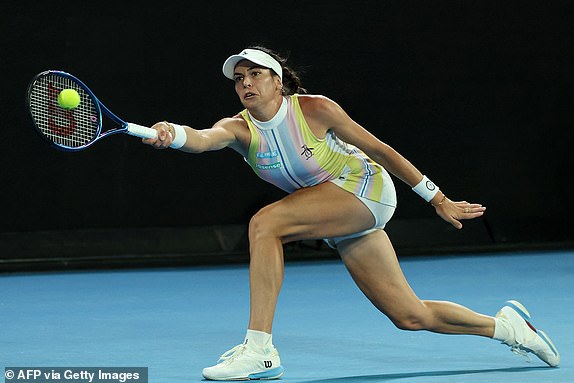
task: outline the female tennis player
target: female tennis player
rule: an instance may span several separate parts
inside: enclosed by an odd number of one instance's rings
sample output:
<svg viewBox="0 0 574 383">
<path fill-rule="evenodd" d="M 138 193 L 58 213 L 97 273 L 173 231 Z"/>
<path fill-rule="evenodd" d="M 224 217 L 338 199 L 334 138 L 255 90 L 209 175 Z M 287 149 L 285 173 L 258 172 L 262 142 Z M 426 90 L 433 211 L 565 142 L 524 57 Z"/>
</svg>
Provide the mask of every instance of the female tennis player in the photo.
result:
<svg viewBox="0 0 574 383">
<path fill-rule="evenodd" d="M 509 300 L 495 317 L 483 315 L 451 302 L 422 300 L 417 297 L 404 277 L 391 242 L 383 229 L 392 216 L 397 202 L 391 174 L 407 184 L 433 207 L 438 215 L 457 229 L 463 228 L 461 221 L 482 216 L 486 209 L 481 204 L 451 201 L 434 183 L 394 149 L 381 141 L 352 119 L 340 105 L 324 96 L 306 94 L 296 73 L 285 65 L 286 60 L 265 47 L 252 47 L 229 57 L 223 65 L 223 74 L 234 82 L 236 92 L 245 109 L 233 117 L 223 118 L 208 129 L 197 129 L 161 121 L 152 127 L 158 131 L 158 139 L 143 140 L 158 149 L 168 148 L 176 135 L 185 135 L 186 139 L 180 149 L 193 154 L 230 147 L 243 156 L 258 176 L 289 193 L 286 197 L 263 208 L 252 217 L 249 226 L 250 256 L 250 320 L 244 342 L 223 354 L 217 364 L 203 370 L 204 378 L 214 380 L 278 379 L 284 372 L 279 355 L 272 342 L 272 323 L 284 272 L 282 245 L 291 241 L 314 239 L 323 239 L 338 252 L 355 282 L 371 302 L 401 330 L 426 330 L 439 333 L 479 335 L 501 341 L 518 353 L 531 352 L 552 367 L 559 364 L 559 354 L 547 335 L 529 324 L 529 312 L 518 302 Z"/>
</svg>

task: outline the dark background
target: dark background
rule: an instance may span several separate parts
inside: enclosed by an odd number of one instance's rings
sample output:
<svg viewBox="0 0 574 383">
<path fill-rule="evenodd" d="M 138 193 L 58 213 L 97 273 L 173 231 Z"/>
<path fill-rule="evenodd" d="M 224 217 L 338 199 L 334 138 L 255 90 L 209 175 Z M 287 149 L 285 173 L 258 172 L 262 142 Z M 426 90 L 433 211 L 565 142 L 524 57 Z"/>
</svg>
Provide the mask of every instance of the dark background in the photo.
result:
<svg viewBox="0 0 574 383">
<path fill-rule="evenodd" d="M 399 247 L 428 253 L 441 249 L 484 249 L 570 246 L 574 242 L 573 227 L 571 130 L 574 120 L 574 7 L 570 1 L 253 1 L 245 2 L 191 1 L 150 3 L 131 1 L 106 3 L 61 1 L 19 2 L 0 6 L 0 68 L 3 74 L 0 96 L 2 118 L 0 252 L 4 265 L 60 257 L 60 265 L 83 255 L 112 256 L 168 253 L 174 255 L 238 253 L 245 249 L 244 229 L 251 215 L 266 204 L 284 196 L 282 192 L 258 179 L 236 153 L 230 150 L 193 155 L 171 150 L 157 151 L 128 136 L 115 136 L 79 153 L 59 152 L 45 145 L 34 133 L 24 103 L 26 86 L 36 73 L 49 69 L 65 70 L 81 78 L 112 111 L 129 121 L 147 125 L 165 119 L 199 128 L 209 127 L 218 119 L 235 114 L 242 108 L 229 81 L 220 73 L 223 60 L 250 44 L 261 43 L 289 56 L 291 65 L 300 71 L 308 92 L 326 95 L 341 104 L 354 119 L 403 154 L 440 186 L 450 198 L 480 202 L 489 208 L 484 218 L 467 223 L 459 234 L 435 216 L 434 211 L 397 179 L 399 207 L 388 228 Z"/>
</svg>

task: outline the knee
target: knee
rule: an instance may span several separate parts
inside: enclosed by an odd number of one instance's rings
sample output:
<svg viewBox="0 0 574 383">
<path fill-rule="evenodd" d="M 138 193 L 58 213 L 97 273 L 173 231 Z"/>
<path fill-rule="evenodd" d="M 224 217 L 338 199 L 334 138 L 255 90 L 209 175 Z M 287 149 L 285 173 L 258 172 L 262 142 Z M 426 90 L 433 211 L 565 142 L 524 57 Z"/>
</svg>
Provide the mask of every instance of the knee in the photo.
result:
<svg viewBox="0 0 574 383">
<path fill-rule="evenodd" d="M 390 318 L 394 325 L 399 329 L 409 331 L 415 331 L 426 330 L 430 328 L 430 323 L 431 321 L 427 313 L 423 312 L 419 312 L 415 313 L 410 313 L 397 316 Z"/>
<path fill-rule="evenodd" d="M 273 207 L 267 206 L 258 211 L 250 220 L 248 232 L 250 242 L 253 243 L 263 238 L 279 238 L 278 220 L 273 211 Z"/>
</svg>

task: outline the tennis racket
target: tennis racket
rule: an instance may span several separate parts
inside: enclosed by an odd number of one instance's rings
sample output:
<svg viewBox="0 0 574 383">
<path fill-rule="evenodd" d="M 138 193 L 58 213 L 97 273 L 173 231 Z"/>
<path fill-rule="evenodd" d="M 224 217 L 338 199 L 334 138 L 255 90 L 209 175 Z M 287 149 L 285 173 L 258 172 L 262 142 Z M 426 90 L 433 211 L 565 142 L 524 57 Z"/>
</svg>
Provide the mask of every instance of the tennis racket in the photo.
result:
<svg viewBox="0 0 574 383">
<path fill-rule="evenodd" d="M 157 130 L 124 121 L 111 112 L 106 106 L 101 103 L 90 89 L 81 81 L 69 73 L 51 70 L 37 74 L 29 85 L 27 95 L 27 103 L 32 120 L 37 131 L 43 139 L 56 148 L 67 151 L 77 151 L 85 149 L 100 139 L 119 133 L 124 133 L 143 138 L 157 138 Z M 80 99 L 79 105 L 73 109 L 64 109 L 58 102 L 58 96 L 63 89 L 73 89 L 78 92 Z M 102 112 L 118 126 L 102 132 Z"/>
</svg>

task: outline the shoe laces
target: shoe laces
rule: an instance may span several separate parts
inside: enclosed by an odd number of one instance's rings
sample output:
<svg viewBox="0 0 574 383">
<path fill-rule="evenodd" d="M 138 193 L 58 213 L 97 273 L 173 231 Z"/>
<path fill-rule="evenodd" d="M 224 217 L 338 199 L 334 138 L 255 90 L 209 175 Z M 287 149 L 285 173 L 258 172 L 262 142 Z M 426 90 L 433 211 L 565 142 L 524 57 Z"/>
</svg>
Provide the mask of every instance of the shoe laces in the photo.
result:
<svg viewBox="0 0 574 383">
<path fill-rule="evenodd" d="M 531 362 L 531 358 L 529 354 L 530 350 L 526 348 L 520 344 L 516 344 L 511 346 L 511 351 L 515 354 L 522 357 L 529 363 Z"/>
<path fill-rule="evenodd" d="M 226 364 L 228 364 L 243 354 L 247 348 L 248 347 L 244 344 L 240 344 L 222 354 L 219 358 L 218 362 L 226 362 Z"/>
</svg>

